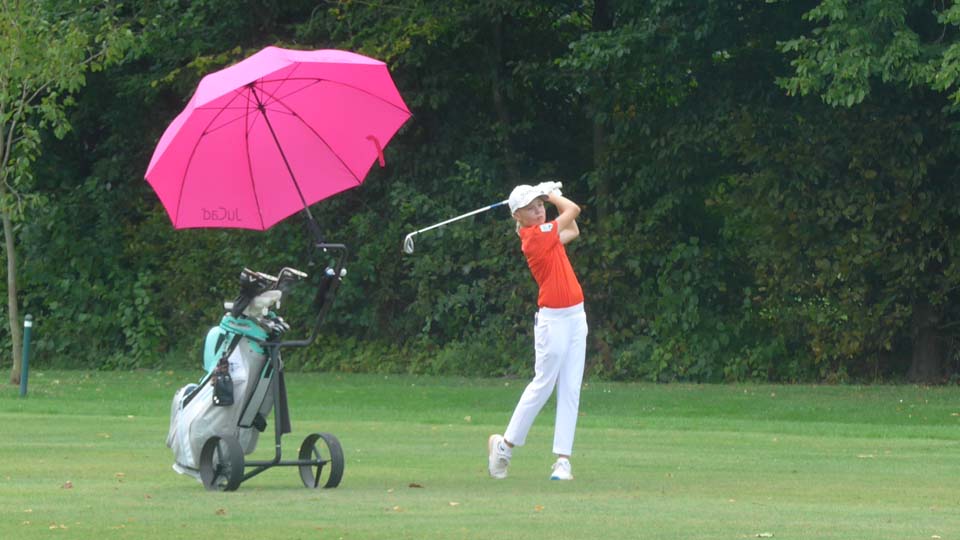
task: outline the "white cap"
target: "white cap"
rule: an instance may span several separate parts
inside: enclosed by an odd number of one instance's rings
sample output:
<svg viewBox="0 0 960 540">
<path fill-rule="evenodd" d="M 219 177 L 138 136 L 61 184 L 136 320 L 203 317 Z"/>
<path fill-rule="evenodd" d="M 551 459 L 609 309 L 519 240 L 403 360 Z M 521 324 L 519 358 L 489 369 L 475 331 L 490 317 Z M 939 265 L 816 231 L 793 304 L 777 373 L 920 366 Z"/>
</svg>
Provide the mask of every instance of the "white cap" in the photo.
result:
<svg viewBox="0 0 960 540">
<path fill-rule="evenodd" d="M 509 207 L 512 215 L 518 210 L 526 206 L 539 197 L 546 199 L 546 195 L 541 188 L 528 185 L 517 185 L 512 191 L 509 197 L 508 202 Z"/>
</svg>

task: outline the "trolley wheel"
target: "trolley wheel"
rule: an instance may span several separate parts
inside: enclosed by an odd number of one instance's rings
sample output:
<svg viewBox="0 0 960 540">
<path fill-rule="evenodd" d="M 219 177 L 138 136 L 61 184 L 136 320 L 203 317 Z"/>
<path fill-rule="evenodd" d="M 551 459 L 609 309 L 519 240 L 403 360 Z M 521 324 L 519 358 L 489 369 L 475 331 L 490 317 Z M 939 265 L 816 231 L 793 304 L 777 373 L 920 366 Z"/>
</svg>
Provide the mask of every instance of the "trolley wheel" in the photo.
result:
<svg viewBox="0 0 960 540">
<path fill-rule="evenodd" d="M 244 472 L 244 457 L 242 448 L 236 438 L 228 437 L 211 436 L 204 444 L 200 456 L 200 472 L 202 483 L 207 490 L 216 491 L 235 491 L 243 480 Z"/>
<path fill-rule="evenodd" d="M 342 449 L 338 440 L 334 435 L 327 433 L 314 433 L 307 436 L 302 443 L 299 452 L 299 460 L 304 461 L 309 459 L 312 463 L 299 465 L 300 475 L 305 487 L 313 489 L 318 487 L 333 488 L 338 486 L 342 478 L 344 467 L 344 461 Z M 321 441 L 319 447 L 317 441 Z"/>
</svg>

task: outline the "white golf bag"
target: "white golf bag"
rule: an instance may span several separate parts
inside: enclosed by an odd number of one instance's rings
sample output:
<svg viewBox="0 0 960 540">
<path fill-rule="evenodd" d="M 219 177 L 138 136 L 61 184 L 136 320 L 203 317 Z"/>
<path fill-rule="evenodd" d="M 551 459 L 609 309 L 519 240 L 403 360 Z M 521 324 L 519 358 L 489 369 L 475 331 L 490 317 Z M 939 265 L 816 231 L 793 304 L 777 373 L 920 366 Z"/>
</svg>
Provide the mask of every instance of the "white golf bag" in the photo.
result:
<svg viewBox="0 0 960 540">
<path fill-rule="evenodd" d="M 296 459 L 282 459 L 281 437 L 291 432 L 281 354 L 282 347 L 305 347 L 312 343 L 338 283 L 345 274 L 342 263 L 347 249 L 341 244 L 318 244 L 318 249 L 338 255 L 335 266 L 325 271 L 318 285 L 314 305 L 317 310 L 317 320 L 311 338 L 303 340 L 283 339 L 291 327 L 278 314 L 281 298 L 292 285 L 306 278 L 307 274 L 286 266 L 275 276 L 246 269 L 240 274 L 240 293 L 234 302 L 225 303 L 226 312 L 219 324 L 208 332 L 204 345 L 203 362 L 206 374 L 198 383 L 186 385 L 175 393 L 171 404 L 170 421 L 166 443 L 174 455 L 173 470 L 197 479 L 209 490 L 234 491 L 245 481 L 274 466 L 296 467 L 304 486 L 311 489 L 337 487 L 342 479 L 344 464 L 343 452 L 338 439 L 330 433 L 311 433 L 304 438 L 297 451 Z M 273 459 L 245 459 L 253 452 L 271 414 L 275 439 Z"/>
<path fill-rule="evenodd" d="M 274 397 L 270 390 L 270 379 L 274 374 L 267 362 L 266 354 L 260 345 L 268 335 L 261 326 L 270 307 L 280 302 L 280 291 L 269 291 L 254 298 L 241 317 L 234 317 L 228 313 L 219 326 L 210 330 L 205 341 L 204 362 L 207 373 L 198 384 L 188 384 L 177 391 L 172 400 L 170 422 L 166 443 L 174 454 L 174 470 L 182 474 L 188 474 L 200 480 L 199 462 L 202 446 L 212 436 L 231 437 L 239 442 L 245 455 L 252 454 L 274 404 Z M 219 359 L 225 357 L 228 364 L 234 399 L 231 405 L 216 405 L 214 398 L 215 388 L 212 384 Z"/>
<path fill-rule="evenodd" d="M 171 419 L 166 444 L 173 450 L 175 462 L 173 468 L 178 472 L 195 476 L 199 481 L 199 461 L 200 451 L 205 441 L 213 435 L 234 437 L 240 442 L 246 456 L 255 450 L 260 432 L 252 421 L 243 426 L 240 420 L 245 405 L 255 405 L 252 401 L 255 389 L 260 388 L 260 405 L 249 410 L 255 410 L 265 419 L 273 404 L 272 396 L 267 392 L 268 382 L 261 378 L 265 361 L 265 355 L 249 352 L 245 354 L 238 346 L 228 358 L 230 375 L 234 386 L 234 394 L 237 398 L 232 406 L 215 406 L 213 402 L 213 386 L 209 384 L 191 384 L 182 388 L 175 394 L 171 407 Z"/>
</svg>

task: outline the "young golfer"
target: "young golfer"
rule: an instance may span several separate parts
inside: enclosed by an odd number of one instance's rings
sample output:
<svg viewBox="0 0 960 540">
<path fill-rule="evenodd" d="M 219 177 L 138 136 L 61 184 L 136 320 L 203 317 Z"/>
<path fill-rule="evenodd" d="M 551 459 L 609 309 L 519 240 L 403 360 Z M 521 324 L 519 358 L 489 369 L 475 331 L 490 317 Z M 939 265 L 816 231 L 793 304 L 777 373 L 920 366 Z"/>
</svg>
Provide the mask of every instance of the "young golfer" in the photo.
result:
<svg viewBox="0 0 960 540">
<path fill-rule="evenodd" d="M 511 192 L 508 203 L 516 223 L 522 251 L 532 274 L 539 287 L 538 302 L 539 309 L 535 318 L 535 355 L 534 378 L 525 388 L 504 434 L 492 434 L 488 440 L 488 472 L 495 479 L 506 478 L 513 447 L 523 445 L 535 418 L 556 387 L 557 401 L 553 451 L 558 457 L 552 468 L 551 480 L 573 480 L 570 462 L 578 413 L 580 391 L 584 368 L 587 328 L 581 287 L 569 261 L 564 246 L 580 235 L 576 220 L 581 208 L 561 194 L 559 183 L 545 182 L 537 186 L 519 185 Z M 555 220 L 546 223 L 544 200 L 554 205 L 560 213 Z"/>
</svg>

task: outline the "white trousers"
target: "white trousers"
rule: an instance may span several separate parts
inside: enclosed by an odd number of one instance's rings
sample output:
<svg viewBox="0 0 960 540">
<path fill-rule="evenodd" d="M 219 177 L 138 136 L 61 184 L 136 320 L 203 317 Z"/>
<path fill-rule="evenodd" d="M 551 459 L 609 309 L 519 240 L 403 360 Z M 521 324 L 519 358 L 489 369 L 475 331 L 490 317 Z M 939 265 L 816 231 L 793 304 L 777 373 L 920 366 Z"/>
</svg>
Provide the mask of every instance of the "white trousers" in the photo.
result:
<svg viewBox="0 0 960 540">
<path fill-rule="evenodd" d="M 537 314 L 535 328 L 535 375 L 522 394 L 504 434 L 504 439 L 517 446 L 524 445 L 529 431 L 536 417 L 556 387 L 557 399 L 553 453 L 561 455 L 571 455 L 578 415 L 580 391 L 584 370 L 587 330 L 586 318 L 582 303 L 570 307 L 559 309 L 541 308 Z"/>
</svg>

